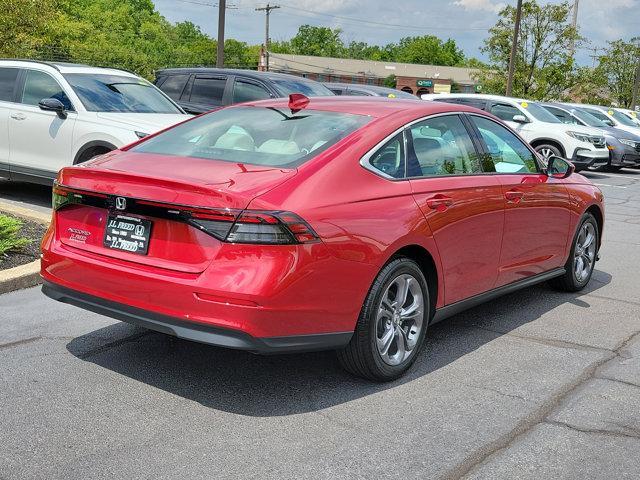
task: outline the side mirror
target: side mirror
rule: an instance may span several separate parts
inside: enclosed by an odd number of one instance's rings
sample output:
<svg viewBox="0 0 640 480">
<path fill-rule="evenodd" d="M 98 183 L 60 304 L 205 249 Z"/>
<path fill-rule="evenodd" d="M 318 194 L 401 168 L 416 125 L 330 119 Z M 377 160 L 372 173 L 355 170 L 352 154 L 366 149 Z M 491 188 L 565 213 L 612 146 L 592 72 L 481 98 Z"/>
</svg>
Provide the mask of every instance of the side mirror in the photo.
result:
<svg viewBox="0 0 640 480">
<path fill-rule="evenodd" d="M 61 101 L 55 98 L 47 98 L 41 100 L 38 105 L 41 110 L 47 111 L 51 111 L 55 112 L 58 116 L 63 119 L 67 118 L 67 116 L 64 105 Z"/>
<path fill-rule="evenodd" d="M 575 172 L 575 166 L 570 162 L 563 158 L 556 156 L 552 156 L 548 159 L 546 171 L 547 176 L 555 178 L 563 179 L 568 177 Z"/>
<path fill-rule="evenodd" d="M 520 114 L 516 115 L 514 115 L 512 119 L 514 122 L 522 124 L 529 123 L 529 122 L 525 116 Z"/>
<path fill-rule="evenodd" d="M 615 127 L 615 122 L 612 120 L 608 119 L 603 121 L 605 122 L 608 126 Z"/>
</svg>

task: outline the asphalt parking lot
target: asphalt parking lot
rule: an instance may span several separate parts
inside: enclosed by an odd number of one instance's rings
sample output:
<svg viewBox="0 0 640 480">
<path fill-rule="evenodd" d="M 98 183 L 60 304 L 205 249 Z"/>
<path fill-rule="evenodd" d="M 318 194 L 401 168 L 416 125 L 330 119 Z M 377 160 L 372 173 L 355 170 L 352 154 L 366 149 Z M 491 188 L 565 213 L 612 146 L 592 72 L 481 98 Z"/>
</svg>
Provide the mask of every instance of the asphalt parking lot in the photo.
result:
<svg viewBox="0 0 640 480">
<path fill-rule="evenodd" d="M 525 478 L 639 478 L 640 470 L 640 262 L 640 170 L 615 173 L 585 173 L 605 193 L 606 219 L 603 248 L 591 284 L 580 294 L 559 293 L 544 285 L 524 290 L 460 314 L 429 329 L 427 346 L 408 376 L 391 384 L 373 384 L 349 376 L 340 369 L 332 353 L 263 357 L 186 342 L 150 332 L 49 300 L 36 288 L 0 295 L 0 478 L 481 478 L 502 479 Z M 49 189 L 0 182 L 0 199 L 47 209 Z"/>
</svg>

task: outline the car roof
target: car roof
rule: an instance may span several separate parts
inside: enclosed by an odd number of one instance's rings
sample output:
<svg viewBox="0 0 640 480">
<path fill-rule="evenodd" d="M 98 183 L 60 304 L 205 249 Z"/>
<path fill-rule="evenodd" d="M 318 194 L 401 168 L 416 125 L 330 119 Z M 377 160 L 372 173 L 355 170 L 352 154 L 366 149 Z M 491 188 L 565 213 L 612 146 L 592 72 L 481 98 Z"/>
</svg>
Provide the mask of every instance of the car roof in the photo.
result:
<svg viewBox="0 0 640 480">
<path fill-rule="evenodd" d="M 526 102 L 531 103 L 539 103 L 534 100 L 529 100 L 521 98 L 515 97 L 510 97 L 498 95 L 485 94 L 467 93 L 452 93 L 450 94 L 424 94 L 423 97 L 431 100 L 440 98 L 444 99 L 451 98 L 473 98 L 483 100 L 510 101 L 516 103 Z"/>
<path fill-rule="evenodd" d="M 455 112 L 485 113 L 478 109 L 462 105 L 439 102 L 427 102 L 405 99 L 381 97 L 377 96 L 326 96 L 324 97 L 310 97 L 306 109 L 366 115 L 377 118 L 387 117 L 399 113 L 416 116 L 416 118 L 440 113 Z M 250 105 L 255 106 L 288 109 L 288 99 L 271 99 L 241 104 L 240 106 Z M 235 108 L 235 105 L 227 108 Z"/>
<path fill-rule="evenodd" d="M 212 74 L 239 75 L 249 78 L 266 80 L 273 79 L 295 79 L 299 81 L 315 82 L 313 80 L 294 75 L 275 72 L 269 72 L 241 69 L 220 68 L 208 67 L 186 67 L 182 68 L 168 68 L 155 71 L 156 76 L 160 76 L 172 74 L 182 74 L 203 73 Z"/>
<path fill-rule="evenodd" d="M 108 74 L 126 76 L 139 78 L 138 76 L 131 72 L 124 70 L 115 68 L 92 66 L 77 63 L 59 62 L 45 61 L 26 59 L 0 59 L 0 65 L 26 68 L 30 66 L 37 65 L 45 66 L 53 69 L 61 73 L 73 73 L 96 74 Z"/>
<path fill-rule="evenodd" d="M 374 93 L 380 93 L 384 94 L 401 92 L 406 93 L 389 87 L 380 86 L 376 85 L 371 85 L 356 83 L 327 82 L 322 83 L 328 88 L 339 88 L 354 89 Z"/>
</svg>

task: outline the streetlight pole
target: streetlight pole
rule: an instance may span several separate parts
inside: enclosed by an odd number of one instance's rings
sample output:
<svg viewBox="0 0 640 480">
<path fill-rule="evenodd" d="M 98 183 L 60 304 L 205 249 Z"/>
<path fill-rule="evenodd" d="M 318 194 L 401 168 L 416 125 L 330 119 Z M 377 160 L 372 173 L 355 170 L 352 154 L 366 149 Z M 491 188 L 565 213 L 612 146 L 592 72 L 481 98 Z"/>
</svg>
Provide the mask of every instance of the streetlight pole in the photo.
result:
<svg viewBox="0 0 640 480">
<path fill-rule="evenodd" d="M 217 47 L 217 51 L 216 68 L 223 68 L 224 64 L 224 48 L 225 24 L 226 4 L 226 0 L 219 0 L 218 7 L 218 32 Z"/>
<path fill-rule="evenodd" d="M 510 55 L 508 71 L 508 76 L 506 90 L 506 95 L 511 97 L 513 86 L 513 79 L 515 67 L 516 58 L 517 54 L 517 44 L 519 35 L 521 18 L 522 10 L 522 0 L 518 0 L 517 5 L 516 12 L 516 16 L 514 28 L 514 32 Z"/>
</svg>

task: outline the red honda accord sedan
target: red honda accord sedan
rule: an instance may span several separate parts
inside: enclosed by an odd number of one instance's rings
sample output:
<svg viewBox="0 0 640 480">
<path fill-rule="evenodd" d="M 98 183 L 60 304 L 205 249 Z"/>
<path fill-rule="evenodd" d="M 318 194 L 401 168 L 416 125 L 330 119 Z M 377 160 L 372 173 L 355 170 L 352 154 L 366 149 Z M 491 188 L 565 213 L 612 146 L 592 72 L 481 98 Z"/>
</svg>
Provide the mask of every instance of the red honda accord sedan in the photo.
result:
<svg viewBox="0 0 640 480">
<path fill-rule="evenodd" d="M 53 221 L 42 243 L 43 292 L 49 297 L 154 330 L 203 343 L 264 353 L 335 349 L 346 370 L 373 380 L 391 380 L 403 374 L 417 358 L 429 325 L 464 309 L 513 290 L 547 280 L 565 291 L 580 291 L 589 281 L 598 255 L 603 225 L 603 193 L 559 157 L 544 164 L 520 137 L 494 117 L 477 109 L 443 103 L 350 97 L 308 98 L 295 94 L 289 99 L 266 100 L 222 109 L 195 118 L 85 164 L 62 169 L 54 186 Z"/>
</svg>

